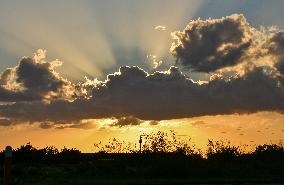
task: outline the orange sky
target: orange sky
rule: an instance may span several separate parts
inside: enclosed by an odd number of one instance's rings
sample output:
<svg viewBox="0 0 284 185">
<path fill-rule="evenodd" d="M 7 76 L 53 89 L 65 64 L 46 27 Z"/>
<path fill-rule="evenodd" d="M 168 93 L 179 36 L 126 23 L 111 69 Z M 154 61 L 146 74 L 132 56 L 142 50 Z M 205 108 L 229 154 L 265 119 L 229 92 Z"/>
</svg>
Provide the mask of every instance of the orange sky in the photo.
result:
<svg viewBox="0 0 284 185">
<path fill-rule="evenodd" d="M 37 147 L 43 147 L 48 145 L 52 145 L 61 148 L 65 146 L 69 148 L 74 147 L 86 152 L 90 152 L 94 151 L 93 144 L 100 141 L 105 142 L 114 137 L 119 139 L 138 143 L 139 135 L 143 133 L 155 132 L 159 130 L 169 131 L 170 130 L 174 130 L 177 134 L 186 135 L 192 138 L 192 142 L 200 148 L 205 148 L 208 139 L 221 140 L 227 140 L 236 145 L 241 145 L 248 144 L 254 146 L 255 144 L 272 143 L 278 143 L 284 140 L 284 115 L 272 112 L 263 112 L 259 113 L 242 115 L 230 115 L 208 116 L 193 118 L 161 121 L 159 125 L 153 126 L 149 126 L 146 122 L 139 126 L 129 126 L 120 128 L 107 126 L 111 120 L 93 120 L 94 128 L 90 129 L 80 129 L 76 128 L 60 129 L 42 129 L 35 125 L 28 125 L 26 124 L 9 127 L 1 127 L 0 132 L 0 148 L 3 148 L 7 145 L 11 145 L 15 148 L 28 142 Z"/>
</svg>

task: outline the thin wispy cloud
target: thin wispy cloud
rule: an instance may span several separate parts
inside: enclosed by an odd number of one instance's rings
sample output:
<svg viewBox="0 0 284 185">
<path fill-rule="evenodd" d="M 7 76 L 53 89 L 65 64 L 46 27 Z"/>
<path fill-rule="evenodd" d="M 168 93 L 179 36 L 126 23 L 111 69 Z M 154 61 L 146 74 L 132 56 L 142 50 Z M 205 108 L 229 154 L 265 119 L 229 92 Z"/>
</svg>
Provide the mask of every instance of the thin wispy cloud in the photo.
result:
<svg viewBox="0 0 284 185">
<path fill-rule="evenodd" d="M 155 30 L 164 31 L 166 31 L 166 26 L 162 25 L 158 25 L 154 27 Z"/>
</svg>

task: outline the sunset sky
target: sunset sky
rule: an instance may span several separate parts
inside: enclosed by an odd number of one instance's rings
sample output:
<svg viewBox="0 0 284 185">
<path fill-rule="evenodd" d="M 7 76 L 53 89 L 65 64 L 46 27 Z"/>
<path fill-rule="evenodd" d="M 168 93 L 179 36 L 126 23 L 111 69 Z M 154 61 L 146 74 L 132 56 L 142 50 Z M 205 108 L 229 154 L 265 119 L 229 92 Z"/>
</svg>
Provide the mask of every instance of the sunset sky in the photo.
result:
<svg viewBox="0 0 284 185">
<path fill-rule="evenodd" d="M 114 137 L 125 141 L 138 142 L 140 134 L 153 132 L 174 130 L 177 134 L 191 137 L 194 144 L 201 148 L 206 146 L 208 139 L 221 140 L 228 140 L 237 145 L 254 145 L 266 143 L 278 143 L 284 141 L 284 10 L 284 1 L 280 0 L 267 1 L 263 0 L 179 0 L 175 1 L 169 0 L 140 1 L 136 0 L 110 0 L 106 1 L 86 0 L 24 0 L 1 0 L 0 5 L 0 148 L 10 145 L 14 148 L 29 142 L 38 147 L 50 145 L 58 147 L 75 147 L 85 152 L 90 152 L 94 150 L 93 144 L 101 141 L 105 142 Z"/>
</svg>

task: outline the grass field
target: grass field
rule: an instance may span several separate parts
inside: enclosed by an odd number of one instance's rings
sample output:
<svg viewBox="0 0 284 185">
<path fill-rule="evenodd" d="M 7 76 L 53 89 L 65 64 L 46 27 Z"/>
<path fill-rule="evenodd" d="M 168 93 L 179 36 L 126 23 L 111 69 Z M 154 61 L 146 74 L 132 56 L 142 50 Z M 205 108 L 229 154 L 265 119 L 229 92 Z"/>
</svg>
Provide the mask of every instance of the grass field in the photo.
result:
<svg viewBox="0 0 284 185">
<path fill-rule="evenodd" d="M 243 180 L 237 179 L 216 178 L 204 179 L 200 178 L 200 179 L 174 179 L 168 178 L 170 179 L 164 178 L 155 179 L 149 178 L 127 179 L 120 178 L 112 179 L 111 178 L 105 179 L 87 178 L 81 177 L 83 178 L 77 177 L 70 178 L 59 177 L 41 178 L 43 179 L 33 178 L 32 176 L 16 181 L 14 181 L 13 185 L 175 185 L 198 184 L 233 184 L 231 185 L 242 184 L 250 185 L 257 184 L 273 184 L 284 185 L 283 181 L 276 180 L 272 180 L 267 181 L 267 179 L 247 179 L 249 180 L 241 179 Z M 0 183 L 3 184 L 3 179 L 0 179 Z"/>
<path fill-rule="evenodd" d="M 79 166 L 67 165 L 38 165 L 26 166 L 23 164 L 14 166 L 13 185 L 175 185 L 198 184 L 234 184 L 232 185 L 241 184 L 284 184 L 284 176 L 279 176 L 275 177 L 269 176 L 262 176 L 258 175 L 254 177 L 252 176 L 247 177 L 235 175 L 235 176 L 227 175 L 229 176 L 215 176 L 201 175 L 198 177 L 190 177 L 191 175 L 189 173 L 188 177 L 180 177 L 182 178 L 166 176 L 162 177 L 127 177 L 121 177 L 113 176 L 109 173 L 107 177 L 102 177 L 87 171 L 79 171 L 82 170 Z M 4 179 L 0 178 L 0 184 L 3 184 L 3 180 Z"/>
</svg>

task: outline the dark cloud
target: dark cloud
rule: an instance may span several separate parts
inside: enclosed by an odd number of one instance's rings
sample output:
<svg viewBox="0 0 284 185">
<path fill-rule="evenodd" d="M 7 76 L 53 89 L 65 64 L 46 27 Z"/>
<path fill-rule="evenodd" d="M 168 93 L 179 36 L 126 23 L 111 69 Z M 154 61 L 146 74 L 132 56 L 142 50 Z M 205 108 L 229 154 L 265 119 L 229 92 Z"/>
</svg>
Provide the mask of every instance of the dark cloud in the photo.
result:
<svg viewBox="0 0 284 185">
<path fill-rule="evenodd" d="M 276 57 L 277 61 L 276 60 L 275 66 L 281 74 L 284 74 L 284 32 L 282 31 L 280 31 L 278 32 L 272 36 L 272 37 L 267 43 L 269 46 L 269 53 Z"/>
<path fill-rule="evenodd" d="M 67 128 L 71 128 L 82 129 L 92 129 L 98 127 L 96 125 L 91 122 L 87 122 L 83 123 L 81 122 L 78 124 L 73 124 L 69 126 L 67 126 Z M 64 128 L 66 128 L 65 126 Z"/>
<path fill-rule="evenodd" d="M 259 111 L 283 111 L 284 107 L 284 97 L 283 86 L 277 77 L 274 77 L 262 68 L 256 68 L 241 77 L 229 78 L 228 79 L 218 78 L 207 83 L 201 84 L 196 83 L 184 76 L 177 68 L 173 67 L 165 72 L 156 72 L 152 74 L 147 73 L 138 67 L 121 67 L 119 72 L 108 76 L 107 80 L 95 85 L 93 89 L 91 98 L 79 98 L 71 102 L 63 100 L 55 100 L 49 103 L 41 102 L 29 102 L 16 103 L 12 105 L 4 105 L 0 106 L 0 115 L 3 117 L 25 121 L 38 122 L 45 122 L 47 121 L 59 123 L 71 122 L 75 120 L 106 118 L 115 117 L 119 119 L 114 125 L 120 126 L 127 125 L 138 125 L 140 120 L 158 120 L 201 116 L 208 115 L 240 113 L 251 113 Z"/>
<path fill-rule="evenodd" d="M 22 84 L 25 88 L 34 93 L 36 92 L 39 94 L 46 94 L 46 92 L 57 92 L 63 87 L 65 82 L 61 79 L 57 77 L 54 73 L 51 72 L 52 68 L 52 63 L 37 63 L 31 58 L 23 58 L 20 62 L 16 72 L 17 76 L 16 82 Z"/>
<path fill-rule="evenodd" d="M 3 118 L 0 118 L 0 126 L 8 126 L 12 125 L 13 122 L 11 120 Z"/>
<path fill-rule="evenodd" d="M 14 71 L 12 68 L 8 68 L 10 69 L 7 69 L 1 74 L 0 79 L 0 101 L 18 101 L 22 100 L 26 101 L 34 99 L 29 93 L 29 95 L 25 93 L 19 91 L 11 90 L 12 89 L 14 84 L 10 81 L 13 81 L 14 75 Z"/>
<path fill-rule="evenodd" d="M 243 15 L 235 14 L 221 19 L 195 20 L 191 21 L 183 31 L 178 31 L 173 33 L 173 36 L 176 41 L 171 48 L 171 52 L 177 59 L 177 63 L 187 68 L 201 72 L 211 72 L 227 66 L 233 66 L 239 63 L 251 44 L 250 36 L 251 34 L 251 28 Z"/>
<path fill-rule="evenodd" d="M 33 57 L 25 57 L 21 59 L 19 63 L 16 67 L 7 69 L 1 74 L 0 83 L 0 101 L 14 102 L 23 101 L 32 101 L 47 100 L 57 98 L 67 98 L 72 95 L 72 86 L 70 82 L 66 80 L 61 77 L 54 71 L 54 67 L 60 65 L 59 61 L 48 62 L 44 61 L 44 51 L 40 50 Z"/>
<path fill-rule="evenodd" d="M 154 126 L 159 124 L 159 121 L 151 120 L 149 123 L 149 125 Z"/>
<path fill-rule="evenodd" d="M 122 117 L 117 119 L 112 125 L 112 126 L 116 126 L 120 127 L 132 125 L 133 126 L 140 125 L 143 121 L 132 116 L 127 116 L 129 117 Z"/>
<path fill-rule="evenodd" d="M 40 128 L 45 129 L 53 128 L 54 126 L 55 125 L 51 122 L 41 122 L 39 125 Z"/>
<path fill-rule="evenodd" d="M 9 102 L 26 101 L 31 101 L 37 99 L 39 98 L 31 95 L 33 94 L 29 94 L 22 92 L 12 91 L 7 89 L 0 86 L 0 101 L 5 102 Z"/>
<path fill-rule="evenodd" d="M 53 122 L 48 121 L 46 122 L 41 122 L 39 123 L 39 127 L 43 129 L 51 129 L 49 128 L 60 129 L 72 128 L 81 129 L 92 129 L 98 127 L 91 121 L 83 121 L 85 122 L 79 121 L 71 121 L 67 123 L 68 122 L 59 122 L 61 121 Z"/>
</svg>

